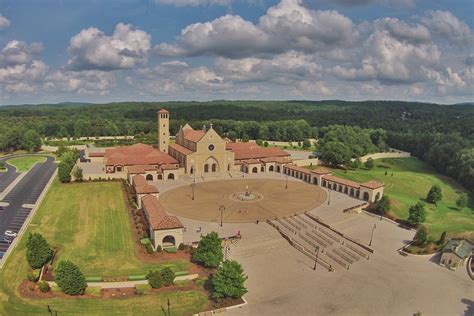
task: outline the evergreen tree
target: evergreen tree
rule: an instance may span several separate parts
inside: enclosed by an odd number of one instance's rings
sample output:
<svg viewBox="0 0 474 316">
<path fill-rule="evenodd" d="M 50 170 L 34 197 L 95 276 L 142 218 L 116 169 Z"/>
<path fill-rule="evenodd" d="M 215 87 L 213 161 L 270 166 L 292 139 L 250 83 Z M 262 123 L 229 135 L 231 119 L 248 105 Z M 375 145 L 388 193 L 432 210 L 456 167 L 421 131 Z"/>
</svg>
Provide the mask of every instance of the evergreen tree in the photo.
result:
<svg viewBox="0 0 474 316">
<path fill-rule="evenodd" d="M 378 214 L 383 215 L 384 215 L 390 210 L 391 206 L 389 197 L 386 195 L 385 195 L 375 203 L 375 208 Z"/>
<path fill-rule="evenodd" d="M 41 234 L 37 233 L 30 233 L 26 245 L 27 248 L 26 253 L 27 260 L 30 266 L 34 269 L 38 269 L 42 267 L 51 260 L 53 254 L 53 250 L 52 250 L 47 242 Z"/>
<path fill-rule="evenodd" d="M 372 158 L 368 158 L 364 165 L 366 165 L 364 166 L 368 169 L 373 169 L 374 165 L 374 162 Z"/>
<path fill-rule="evenodd" d="M 311 147 L 311 143 L 309 139 L 304 139 L 302 145 L 303 148 L 305 149 L 309 149 Z"/>
<path fill-rule="evenodd" d="M 243 269 L 239 263 L 235 261 L 231 260 L 223 262 L 222 266 L 212 276 L 211 280 L 213 287 L 213 293 L 212 295 L 214 299 L 231 298 L 239 298 L 243 296 L 247 291 L 244 285 L 244 283 L 247 279 L 243 272 Z"/>
<path fill-rule="evenodd" d="M 158 271 L 150 271 L 147 275 L 146 277 L 149 283 L 152 288 L 160 288 L 163 284 L 163 279 L 161 273 Z"/>
<path fill-rule="evenodd" d="M 441 234 L 440 238 L 437 243 L 439 244 L 437 245 L 443 245 L 445 243 L 446 235 L 446 231 L 442 231 L 444 232 Z"/>
<path fill-rule="evenodd" d="M 160 273 L 162 281 L 164 286 L 169 286 L 173 285 L 175 277 L 175 273 L 174 272 L 171 268 L 167 267 L 160 272 Z"/>
<path fill-rule="evenodd" d="M 68 260 L 61 260 L 58 264 L 55 270 L 55 278 L 56 282 L 62 291 L 67 294 L 72 295 L 79 295 L 83 294 L 87 285 L 86 280 L 84 276 L 78 267 L 72 262 Z"/>
<path fill-rule="evenodd" d="M 456 205 L 461 209 L 467 206 L 468 202 L 468 197 L 467 193 L 462 193 L 458 198 L 456 201 Z"/>
<path fill-rule="evenodd" d="M 426 199 L 429 203 L 436 204 L 442 199 L 442 191 L 440 186 L 436 184 L 432 186 L 427 195 Z"/>
<path fill-rule="evenodd" d="M 76 166 L 73 170 L 73 174 L 75 179 L 75 181 L 83 181 L 83 171 L 80 167 Z"/>
<path fill-rule="evenodd" d="M 414 237 L 414 241 L 416 245 L 422 246 L 422 245 L 426 244 L 427 240 L 427 232 L 425 226 L 421 225 L 420 225 Z"/>
<path fill-rule="evenodd" d="M 409 208 L 409 213 L 408 222 L 413 225 L 418 225 L 424 222 L 426 217 L 426 212 L 424 208 L 424 203 L 420 202 L 419 202 Z"/>
<path fill-rule="evenodd" d="M 217 267 L 221 263 L 223 259 L 223 255 L 221 241 L 217 233 L 216 232 L 212 232 L 200 238 L 201 239 L 197 248 L 193 254 L 193 259 L 202 264 L 206 267 Z"/>
</svg>

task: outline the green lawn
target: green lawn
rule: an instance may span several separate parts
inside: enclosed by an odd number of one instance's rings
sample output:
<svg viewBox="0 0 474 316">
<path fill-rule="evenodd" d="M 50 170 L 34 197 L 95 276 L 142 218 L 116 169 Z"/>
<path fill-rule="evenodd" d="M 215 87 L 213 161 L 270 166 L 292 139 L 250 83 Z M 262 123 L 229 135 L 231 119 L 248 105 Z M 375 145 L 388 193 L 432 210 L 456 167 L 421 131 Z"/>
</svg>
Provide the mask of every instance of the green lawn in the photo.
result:
<svg viewBox="0 0 474 316">
<path fill-rule="evenodd" d="M 32 168 L 36 163 L 41 163 L 46 161 L 46 157 L 42 156 L 26 156 L 24 157 L 18 157 L 7 160 L 7 163 L 17 168 L 17 172 L 25 172 Z"/>
<path fill-rule="evenodd" d="M 391 198 L 392 204 L 391 213 L 398 218 L 407 219 L 409 207 L 419 201 L 425 199 L 427 193 L 433 184 L 437 184 L 442 188 L 443 200 L 436 205 L 426 203 L 427 216 L 426 225 L 429 231 L 429 238 L 433 240 L 438 239 L 443 231 L 447 231 L 449 237 L 464 237 L 474 240 L 474 207 L 473 202 L 474 198 L 471 194 L 470 206 L 459 211 L 455 203 L 460 193 L 467 191 L 452 179 L 439 174 L 427 164 L 415 158 L 392 158 L 375 160 L 375 167 L 371 170 L 359 169 L 354 171 L 348 170 L 347 175 L 343 170 L 334 169 L 332 174 L 358 182 L 364 182 L 374 178 L 385 183 L 385 193 Z M 389 175 L 384 175 L 386 170 Z"/>
<path fill-rule="evenodd" d="M 20 296 L 18 286 L 25 279 L 29 269 L 25 257 L 25 246 L 27 233 L 37 231 L 43 234 L 52 246 L 60 248 L 58 259 L 67 258 L 78 264 L 85 276 L 112 276 L 145 274 L 151 269 L 158 269 L 168 265 L 176 271 L 187 270 L 189 263 L 185 261 L 177 261 L 164 264 L 146 264 L 135 257 L 131 228 L 120 182 L 96 182 L 72 184 L 61 184 L 55 180 L 24 236 L 0 272 L 0 315 L 28 315 L 42 313 L 47 314 L 47 305 L 54 309 L 58 310 L 58 314 L 117 315 L 139 315 L 152 314 L 161 310 L 161 306 L 170 297 L 173 315 L 188 315 L 204 309 L 207 305 L 207 297 L 203 292 L 190 291 L 165 293 L 121 299 L 85 299 L 81 298 L 71 299 L 25 299 Z"/>
</svg>

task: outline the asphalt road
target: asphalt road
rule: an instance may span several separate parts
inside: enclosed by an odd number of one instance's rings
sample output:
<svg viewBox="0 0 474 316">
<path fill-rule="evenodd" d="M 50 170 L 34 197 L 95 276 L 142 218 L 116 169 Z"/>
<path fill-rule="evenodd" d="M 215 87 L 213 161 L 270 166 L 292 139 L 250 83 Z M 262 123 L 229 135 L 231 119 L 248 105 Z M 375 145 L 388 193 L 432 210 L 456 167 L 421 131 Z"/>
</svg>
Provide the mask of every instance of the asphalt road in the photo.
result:
<svg viewBox="0 0 474 316">
<path fill-rule="evenodd" d="M 43 163 L 39 163 L 32 167 L 24 177 L 16 185 L 1 202 L 10 203 L 0 211 L 0 236 L 8 229 L 18 233 L 32 209 L 23 207 L 24 204 L 35 204 L 57 167 L 53 157 L 47 156 L 47 160 Z M 0 191 L 2 191 L 20 174 L 15 172 L 13 167 L 14 175 L 10 175 L 10 170 L 0 178 Z M 0 260 L 9 246 L 8 244 L 0 242 Z M 5 157 L 0 160 L 7 160 L 12 157 Z"/>
<path fill-rule="evenodd" d="M 5 163 L 5 167 L 7 168 L 7 172 L 0 172 L 0 193 L 4 191 L 19 175 L 19 174 L 21 174 L 16 172 L 16 168 L 10 165 Z M 7 158 L 1 158 L 0 161 L 4 161 L 4 162 L 10 158 L 11 157 Z"/>
</svg>

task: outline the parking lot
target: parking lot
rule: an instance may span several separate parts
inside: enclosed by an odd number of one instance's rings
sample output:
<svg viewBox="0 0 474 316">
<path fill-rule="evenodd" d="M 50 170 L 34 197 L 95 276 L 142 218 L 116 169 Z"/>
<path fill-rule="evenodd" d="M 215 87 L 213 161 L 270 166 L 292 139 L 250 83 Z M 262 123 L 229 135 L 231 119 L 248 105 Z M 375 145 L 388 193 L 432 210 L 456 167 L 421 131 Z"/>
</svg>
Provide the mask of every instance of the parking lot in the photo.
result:
<svg viewBox="0 0 474 316">
<path fill-rule="evenodd" d="M 4 205 L 2 210 L 0 210 L 0 234 L 3 235 L 5 231 L 9 230 L 18 233 L 31 212 L 39 197 L 54 173 L 56 166 L 53 157 L 48 157 L 44 163 L 39 163 L 32 167 L 28 172 L 6 195 L 0 202 Z M 10 171 L 5 175 L 0 178 L 0 193 L 4 193 L 5 189 L 7 189 L 20 174 L 20 173 L 9 174 Z M 10 245 L 6 242 L 0 241 L 0 261 L 8 249 Z M 13 167 L 7 165 L 9 171 Z M 2 158 L 4 161 L 11 157 Z"/>
</svg>

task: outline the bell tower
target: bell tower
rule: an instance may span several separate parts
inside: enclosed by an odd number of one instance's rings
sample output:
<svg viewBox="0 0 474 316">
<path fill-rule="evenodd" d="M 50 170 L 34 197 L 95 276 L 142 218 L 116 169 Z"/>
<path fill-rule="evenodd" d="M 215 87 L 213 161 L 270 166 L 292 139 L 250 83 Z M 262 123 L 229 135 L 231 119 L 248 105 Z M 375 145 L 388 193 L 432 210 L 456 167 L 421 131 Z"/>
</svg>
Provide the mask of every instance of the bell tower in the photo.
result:
<svg viewBox="0 0 474 316">
<path fill-rule="evenodd" d="M 169 139 L 170 135 L 169 134 L 169 113 L 166 109 L 162 109 L 157 113 L 158 115 L 158 148 L 161 152 L 168 153 Z"/>
</svg>

